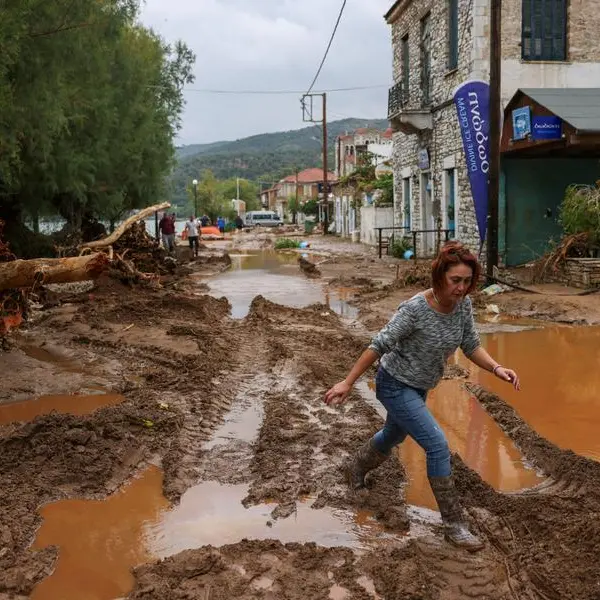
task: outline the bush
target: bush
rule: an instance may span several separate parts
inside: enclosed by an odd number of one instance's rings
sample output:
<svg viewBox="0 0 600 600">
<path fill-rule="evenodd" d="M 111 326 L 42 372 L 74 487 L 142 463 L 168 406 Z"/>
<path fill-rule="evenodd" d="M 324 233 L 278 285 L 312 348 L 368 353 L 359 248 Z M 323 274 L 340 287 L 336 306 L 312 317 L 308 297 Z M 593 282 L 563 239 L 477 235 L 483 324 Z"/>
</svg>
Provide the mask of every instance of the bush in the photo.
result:
<svg viewBox="0 0 600 600">
<path fill-rule="evenodd" d="M 593 245 L 600 245 L 600 188 L 597 184 L 592 186 L 572 185 L 567 188 L 561 207 L 559 220 L 566 234 L 573 235 L 580 233 L 587 233 Z"/>
<path fill-rule="evenodd" d="M 390 247 L 390 254 L 396 258 L 404 258 L 404 253 L 408 250 L 413 250 L 411 240 L 404 236 L 400 237 L 395 237 Z"/>
<path fill-rule="evenodd" d="M 276 240 L 274 247 L 276 250 L 283 249 L 300 248 L 300 241 L 294 240 L 287 238 L 281 238 Z"/>
</svg>

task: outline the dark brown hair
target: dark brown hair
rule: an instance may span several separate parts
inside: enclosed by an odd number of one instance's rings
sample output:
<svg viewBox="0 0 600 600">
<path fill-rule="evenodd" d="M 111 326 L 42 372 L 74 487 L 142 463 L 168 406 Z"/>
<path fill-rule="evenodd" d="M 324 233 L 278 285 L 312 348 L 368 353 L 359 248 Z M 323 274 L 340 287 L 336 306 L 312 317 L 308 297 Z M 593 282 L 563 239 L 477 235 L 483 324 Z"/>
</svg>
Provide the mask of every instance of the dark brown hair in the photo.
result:
<svg viewBox="0 0 600 600">
<path fill-rule="evenodd" d="M 459 264 L 463 264 L 471 268 L 473 275 L 471 283 L 465 294 L 470 294 L 475 288 L 478 282 L 481 272 L 481 267 L 475 255 L 459 241 L 452 240 L 445 243 L 440 250 L 438 255 L 432 263 L 432 282 L 434 289 L 442 290 L 445 284 L 445 274 L 451 267 Z"/>
</svg>

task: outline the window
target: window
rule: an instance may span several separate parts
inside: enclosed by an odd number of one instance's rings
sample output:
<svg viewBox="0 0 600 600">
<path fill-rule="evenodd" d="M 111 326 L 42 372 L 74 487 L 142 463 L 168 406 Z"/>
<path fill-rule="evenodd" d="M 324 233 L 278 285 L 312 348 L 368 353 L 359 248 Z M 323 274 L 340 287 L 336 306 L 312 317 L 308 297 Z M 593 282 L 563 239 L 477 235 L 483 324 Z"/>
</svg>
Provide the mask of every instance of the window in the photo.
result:
<svg viewBox="0 0 600 600">
<path fill-rule="evenodd" d="M 409 36 L 405 35 L 401 41 L 401 51 L 402 73 L 402 91 L 401 98 L 402 104 L 405 104 L 408 100 L 410 76 L 410 65 L 409 42 Z"/>
<path fill-rule="evenodd" d="M 567 45 L 566 41 L 567 31 L 567 0 L 523 0 L 522 5 L 522 59 L 528 61 L 563 61 L 567 59 Z"/>
<path fill-rule="evenodd" d="M 410 199 L 411 187 L 410 178 L 403 178 L 403 195 L 404 213 L 403 226 L 408 228 L 410 231 L 411 225 L 411 197 Z"/>
<path fill-rule="evenodd" d="M 429 12 L 421 21 L 421 85 L 423 96 L 423 104 L 426 105 L 431 103 L 431 73 L 431 15 Z"/>
<path fill-rule="evenodd" d="M 458 17 L 458 0 L 447 0 L 448 14 L 448 70 L 452 70 L 457 69 L 458 65 L 459 26 Z"/>
</svg>

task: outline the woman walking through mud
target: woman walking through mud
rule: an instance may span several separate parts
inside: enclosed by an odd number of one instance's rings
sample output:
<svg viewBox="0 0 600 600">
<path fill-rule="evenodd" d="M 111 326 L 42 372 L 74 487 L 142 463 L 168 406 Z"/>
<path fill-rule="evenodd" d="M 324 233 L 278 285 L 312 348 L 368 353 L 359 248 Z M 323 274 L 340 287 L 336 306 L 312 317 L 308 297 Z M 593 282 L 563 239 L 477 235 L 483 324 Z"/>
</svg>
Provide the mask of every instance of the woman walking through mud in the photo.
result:
<svg viewBox="0 0 600 600">
<path fill-rule="evenodd" d="M 483 543 L 470 532 L 463 515 L 451 471 L 451 455 L 445 435 L 426 405 L 426 395 L 442 378 L 447 360 L 459 347 L 472 362 L 519 389 L 519 380 L 515 372 L 498 364 L 481 346 L 474 322 L 471 300 L 468 295 L 476 286 L 481 270 L 476 257 L 459 242 L 452 241 L 445 244 L 432 264 L 432 288 L 402 303 L 387 325 L 378 333 L 354 365 L 346 379 L 332 387 L 325 395 L 325 403 L 333 405 L 344 403 L 355 382 L 375 361 L 380 360 L 376 381 L 376 395 L 387 411 L 387 418 L 383 428 L 362 446 L 347 467 L 349 482 L 353 490 L 364 487 L 367 473 L 379 466 L 390 456 L 393 448 L 409 435 L 425 450 L 428 478 L 442 517 L 446 539 L 457 546 L 473 551 L 483 548 Z"/>
</svg>

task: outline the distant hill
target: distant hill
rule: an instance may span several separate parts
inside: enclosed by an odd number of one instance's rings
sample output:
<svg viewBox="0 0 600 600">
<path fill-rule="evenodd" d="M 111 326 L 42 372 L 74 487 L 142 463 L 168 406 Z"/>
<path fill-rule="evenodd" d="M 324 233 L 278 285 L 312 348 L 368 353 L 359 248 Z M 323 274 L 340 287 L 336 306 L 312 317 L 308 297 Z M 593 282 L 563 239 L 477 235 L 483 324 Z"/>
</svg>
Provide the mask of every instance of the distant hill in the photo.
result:
<svg viewBox="0 0 600 600">
<path fill-rule="evenodd" d="M 179 147 L 177 151 L 177 164 L 171 179 L 171 188 L 174 201 L 179 204 L 187 202 L 185 189 L 191 179 L 200 177 L 203 170 L 210 168 L 218 179 L 225 179 L 239 177 L 255 181 L 260 180 L 276 181 L 292 173 L 295 168 L 302 169 L 322 166 L 322 131 L 320 126 L 314 125 L 302 129 L 256 135 L 233 141 L 222 141 L 205 144 L 196 144 Z M 328 167 L 334 169 L 334 142 L 338 136 L 362 127 L 373 127 L 384 131 L 389 125 L 387 120 L 368 120 L 356 118 L 349 118 L 328 123 Z"/>
</svg>

